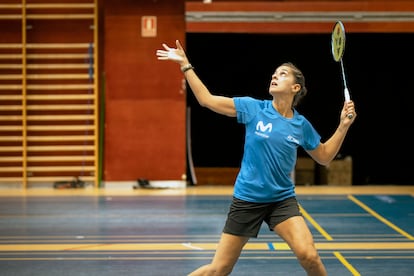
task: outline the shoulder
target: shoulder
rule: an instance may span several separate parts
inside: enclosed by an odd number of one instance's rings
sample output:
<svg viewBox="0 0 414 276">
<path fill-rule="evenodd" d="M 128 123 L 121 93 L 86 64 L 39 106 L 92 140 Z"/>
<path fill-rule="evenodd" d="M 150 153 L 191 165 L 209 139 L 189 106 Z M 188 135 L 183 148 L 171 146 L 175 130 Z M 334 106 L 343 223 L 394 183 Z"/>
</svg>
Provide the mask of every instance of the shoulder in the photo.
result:
<svg viewBox="0 0 414 276">
<path fill-rule="evenodd" d="M 234 102 L 236 106 L 237 109 L 237 107 L 248 106 L 256 106 L 260 108 L 264 108 L 268 106 L 272 102 L 269 100 L 262 100 L 253 98 L 253 97 L 246 96 L 244 97 L 234 97 Z"/>
<path fill-rule="evenodd" d="M 250 97 L 245 96 L 247 97 L 236 97 L 234 98 L 234 102 L 237 114 L 237 118 L 239 123 L 245 123 L 249 122 L 259 113 L 264 109 L 265 109 L 268 103 L 264 100 L 260 100 Z"/>
<path fill-rule="evenodd" d="M 307 118 L 294 108 L 293 110 L 294 112 L 294 119 L 298 121 L 303 122 L 307 124 L 311 123 L 307 120 Z"/>
</svg>

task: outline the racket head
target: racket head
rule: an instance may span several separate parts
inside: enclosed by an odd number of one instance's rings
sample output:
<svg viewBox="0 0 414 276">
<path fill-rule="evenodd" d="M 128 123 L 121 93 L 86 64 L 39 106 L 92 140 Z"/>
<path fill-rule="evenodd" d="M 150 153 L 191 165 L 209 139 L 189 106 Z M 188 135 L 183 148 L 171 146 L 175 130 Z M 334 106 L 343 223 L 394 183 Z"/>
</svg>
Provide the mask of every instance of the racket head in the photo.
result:
<svg viewBox="0 0 414 276">
<path fill-rule="evenodd" d="M 345 48 L 345 43 L 346 39 L 345 34 L 345 29 L 343 24 L 341 21 L 337 21 L 334 26 L 333 29 L 331 37 L 331 42 L 332 54 L 335 61 L 338 62 L 341 60 L 344 54 Z"/>
</svg>

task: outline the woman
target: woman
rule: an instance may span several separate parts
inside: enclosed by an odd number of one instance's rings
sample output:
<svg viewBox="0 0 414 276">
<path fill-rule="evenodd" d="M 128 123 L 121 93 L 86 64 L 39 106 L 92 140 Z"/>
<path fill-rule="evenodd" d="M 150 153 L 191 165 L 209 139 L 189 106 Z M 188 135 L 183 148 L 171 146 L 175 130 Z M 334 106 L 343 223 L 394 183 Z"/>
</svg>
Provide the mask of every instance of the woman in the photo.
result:
<svg viewBox="0 0 414 276">
<path fill-rule="evenodd" d="M 217 113 L 232 117 L 237 117 L 238 122 L 244 124 L 246 132 L 243 158 L 240 170 L 235 183 L 233 197 L 225 225 L 212 262 L 197 269 L 188 275 L 229 275 L 237 261 L 244 246 L 252 236 L 256 238 L 263 222 L 287 243 L 308 275 L 328 275 L 315 247 L 312 235 L 299 210 L 294 189 L 294 184 L 290 176 L 296 163 L 297 149 L 300 145 L 320 165 L 328 165 L 338 153 L 348 130 L 356 117 L 353 101 L 345 102 L 341 112 L 339 125 L 334 134 L 323 144 L 319 135 L 307 119 L 298 113 L 294 107 L 306 94 L 305 79 L 300 70 L 290 63 L 285 63 L 278 67 L 272 76 L 269 90 L 274 100 L 259 100 L 248 97 L 229 97 L 213 95 L 195 73 L 194 68 L 190 63 L 180 43 L 177 39 L 175 49 L 163 44 L 164 50 L 157 50 L 158 60 L 172 60 L 179 64 L 184 75 L 199 104 Z"/>
</svg>

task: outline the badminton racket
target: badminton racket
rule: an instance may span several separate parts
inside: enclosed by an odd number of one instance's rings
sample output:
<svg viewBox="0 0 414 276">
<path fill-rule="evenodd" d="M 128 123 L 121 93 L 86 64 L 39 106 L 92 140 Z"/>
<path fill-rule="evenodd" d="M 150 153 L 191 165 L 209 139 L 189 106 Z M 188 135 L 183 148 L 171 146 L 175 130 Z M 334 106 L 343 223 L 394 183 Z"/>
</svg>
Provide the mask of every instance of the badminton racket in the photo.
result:
<svg viewBox="0 0 414 276">
<path fill-rule="evenodd" d="M 344 87 L 344 97 L 346 102 L 350 102 L 350 94 L 347 85 L 343 61 L 343 54 L 344 56 L 346 38 L 345 33 L 345 28 L 342 22 L 341 21 L 337 21 L 334 26 L 331 37 L 331 44 L 332 54 L 335 61 L 340 63 L 341 67 L 342 76 Z M 351 114 L 347 114 L 348 118 L 350 119 L 354 116 Z"/>
</svg>

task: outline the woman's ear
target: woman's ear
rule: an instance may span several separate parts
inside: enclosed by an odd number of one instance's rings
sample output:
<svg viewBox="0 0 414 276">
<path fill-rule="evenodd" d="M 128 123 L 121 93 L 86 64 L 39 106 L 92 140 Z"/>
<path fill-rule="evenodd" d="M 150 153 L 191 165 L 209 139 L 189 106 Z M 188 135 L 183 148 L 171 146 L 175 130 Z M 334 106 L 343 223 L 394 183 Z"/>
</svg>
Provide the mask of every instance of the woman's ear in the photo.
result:
<svg viewBox="0 0 414 276">
<path fill-rule="evenodd" d="M 298 93 L 301 89 L 301 85 L 299 84 L 294 84 L 292 87 L 293 92 Z"/>
</svg>

